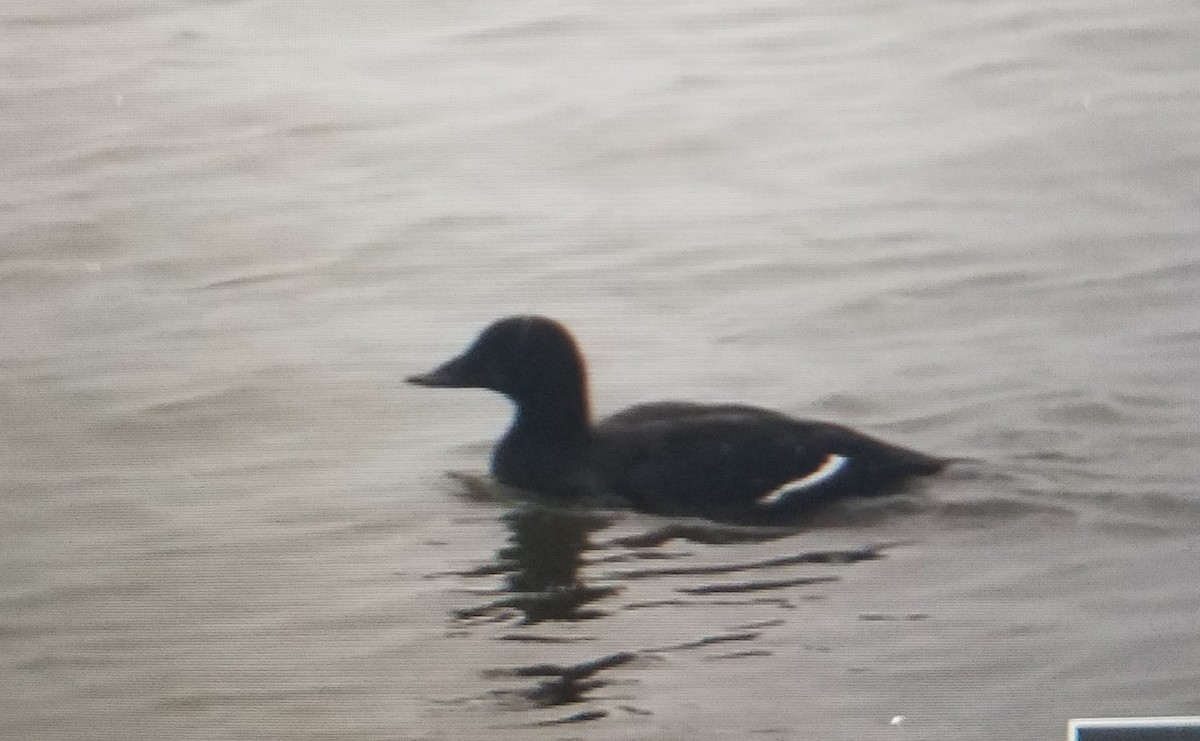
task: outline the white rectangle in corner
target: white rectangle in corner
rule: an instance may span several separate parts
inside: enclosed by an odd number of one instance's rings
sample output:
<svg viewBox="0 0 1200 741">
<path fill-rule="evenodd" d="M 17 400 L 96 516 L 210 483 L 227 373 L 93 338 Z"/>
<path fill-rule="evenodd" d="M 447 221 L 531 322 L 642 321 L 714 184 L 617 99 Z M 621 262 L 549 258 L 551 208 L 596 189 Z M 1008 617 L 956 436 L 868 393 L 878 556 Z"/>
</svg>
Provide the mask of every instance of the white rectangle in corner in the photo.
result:
<svg viewBox="0 0 1200 741">
<path fill-rule="evenodd" d="M 1101 718 L 1082 718 L 1069 720 L 1067 741 L 1200 741 L 1200 716 L 1177 716 L 1173 717 Z"/>
</svg>

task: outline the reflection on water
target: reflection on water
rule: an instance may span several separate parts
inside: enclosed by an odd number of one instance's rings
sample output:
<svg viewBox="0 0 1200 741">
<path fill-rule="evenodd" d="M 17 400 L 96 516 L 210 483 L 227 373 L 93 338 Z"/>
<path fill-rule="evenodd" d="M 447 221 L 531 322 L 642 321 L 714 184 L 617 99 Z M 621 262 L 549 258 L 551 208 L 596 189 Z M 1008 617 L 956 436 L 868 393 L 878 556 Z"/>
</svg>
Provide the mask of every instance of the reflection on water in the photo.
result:
<svg viewBox="0 0 1200 741">
<path fill-rule="evenodd" d="M 637 715 L 650 712 L 627 701 L 613 705 L 594 691 L 612 684 L 611 670 L 634 671 L 649 664 L 660 665 L 674 655 L 699 652 L 704 660 L 759 660 L 773 652 L 752 646 L 769 631 L 787 625 L 785 615 L 796 609 L 795 598 L 820 598 L 813 591 L 836 583 L 842 578 L 832 571 L 857 563 L 880 559 L 897 544 L 803 550 L 777 555 L 777 541 L 805 536 L 797 530 L 723 525 L 700 520 L 658 521 L 646 529 L 596 539 L 596 533 L 641 522 L 636 516 L 549 507 L 539 502 L 523 501 L 500 516 L 510 533 L 491 561 L 455 575 L 469 579 L 500 577 L 499 596 L 482 604 L 455 610 L 456 619 L 483 632 L 489 624 L 506 624 L 512 629 L 491 638 L 514 643 L 513 655 L 553 655 L 557 660 L 488 668 L 482 675 L 504 686 L 487 692 L 486 698 L 511 711 L 586 704 L 590 707 L 564 716 L 534 721 L 532 726 L 582 723 L 609 717 L 615 711 Z M 658 613 L 665 630 L 653 639 L 633 633 L 630 638 L 652 644 L 619 646 L 562 662 L 563 653 L 595 638 L 575 631 L 532 631 L 532 627 L 542 623 L 618 622 L 622 616 L 649 610 Z M 730 621 L 713 625 L 711 613 L 727 609 Z M 770 542 L 773 555 L 754 555 L 756 546 Z M 699 551 L 669 549 L 678 540 Z M 628 589 L 637 593 L 621 602 L 612 599 Z M 748 621 L 748 609 L 761 614 Z M 751 573 L 754 578 L 728 578 Z M 595 603 L 608 599 L 602 610 Z"/>
<path fill-rule="evenodd" d="M 486 672 L 487 676 L 498 679 L 513 678 L 536 678 L 535 686 L 509 690 L 497 690 L 492 694 L 507 706 L 516 709 L 531 707 L 551 707 L 579 703 L 589 700 L 587 693 L 607 685 L 610 681 L 596 677 L 601 671 L 631 663 L 639 655 L 634 652 L 617 652 L 594 659 L 568 665 L 545 663 Z M 601 710 L 593 710 L 549 722 L 554 723 L 594 720 L 605 716 L 608 712 Z"/>
<path fill-rule="evenodd" d="M 522 506 L 502 516 L 511 533 L 505 545 L 497 551 L 495 562 L 472 572 L 476 574 L 503 574 L 505 597 L 481 606 L 459 610 L 458 617 L 506 616 L 512 609 L 520 613 L 522 623 L 530 625 L 549 620 L 581 620 L 603 616 L 602 611 L 584 606 L 615 593 L 617 588 L 609 586 L 592 586 L 585 584 L 580 573 L 584 552 L 592 548 L 589 539 L 592 532 L 608 526 L 611 521 L 593 513 L 552 509 L 536 506 Z"/>
<path fill-rule="evenodd" d="M 580 621 L 605 616 L 605 612 L 587 605 L 619 592 L 615 586 L 589 585 L 583 580 L 584 553 L 595 548 L 590 539 L 593 533 L 610 525 L 611 519 L 591 512 L 555 509 L 532 504 L 519 506 L 501 516 L 511 534 L 496 554 L 495 561 L 463 574 L 467 576 L 503 575 L 504 597 L 482 605 L 458 610 L 456 616 L 464 620 L 487 618 L 498 621 L 513 619 L 521 626 L 530 626 L 547 621 Z M 546 663 L 490 670 L 484 674 L 494 679 L 535 679 L 533 686 L 492 691 L 491 695 L 508 708 L 551 707 L 583 702 L 589 692 L 607 683 L 595 676 L 602 671 L 624 664 L 636 657 L 633 652 L 619 652 L 569 665 Z M 536 724 L 551 725 L 591 721 L 607 716 L 605 710 L 588 710 Z M 504 636 L 510 640 L 524 638 L 537 640 L 521 633 Z"/>
</svg>

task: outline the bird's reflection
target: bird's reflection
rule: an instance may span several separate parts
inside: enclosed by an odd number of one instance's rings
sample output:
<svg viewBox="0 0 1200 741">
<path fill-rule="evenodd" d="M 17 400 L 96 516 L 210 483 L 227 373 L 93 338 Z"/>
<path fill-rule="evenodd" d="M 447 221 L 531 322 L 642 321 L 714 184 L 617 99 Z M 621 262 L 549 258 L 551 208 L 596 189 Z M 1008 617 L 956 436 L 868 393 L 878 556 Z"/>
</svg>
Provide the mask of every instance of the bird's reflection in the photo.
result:
<svg viewBox="0 0 1200 741">
<path fill-rule="evenodd" d="M 584 552 L 592 548 L 590 534 L 610 525 L 610 520 L 594 513 L 525 505 L 506 513 L 503 518 L 510 532 L 507 542 L 497 551 L 495 563 L 478 571 L 504 575 L 504 590 L 508 596 L 486 605 L 458 612 L 461 618 L 501 614 L 512 609 L 519 611 L 525 624 L 534 624 L 549 620 L 581 620 L 603 616 L 603 612 L 587 605 L 616 592 L 616 587 L 587 585 L 583 578 Z"/>
</svg>

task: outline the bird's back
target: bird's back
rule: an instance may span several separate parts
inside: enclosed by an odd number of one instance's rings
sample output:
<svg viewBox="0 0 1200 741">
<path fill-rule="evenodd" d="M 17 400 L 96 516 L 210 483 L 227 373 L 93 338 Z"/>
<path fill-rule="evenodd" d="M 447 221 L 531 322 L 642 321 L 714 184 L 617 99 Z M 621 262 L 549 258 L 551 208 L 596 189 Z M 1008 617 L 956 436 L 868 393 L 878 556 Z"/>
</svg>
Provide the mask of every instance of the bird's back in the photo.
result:
<svg viewBox="0 0 1200 741">
<path fill-rule="evenodd" d="M 883 494 L 908 477 L 935 473 L 945 465 L 939 459 L 883 442 L 843 426 L 817 421 L 797 420 L 773 411 L 742 405 L 707 405 L 677 402 L 664 402 L 635 406 L 602 420 L 595 428 L 588 463 L 594 477 L 611 493 L 649 511 L 691 513 L 724 519 L 754 519 L 811 509 L 841 497 Z"/>
</svg>

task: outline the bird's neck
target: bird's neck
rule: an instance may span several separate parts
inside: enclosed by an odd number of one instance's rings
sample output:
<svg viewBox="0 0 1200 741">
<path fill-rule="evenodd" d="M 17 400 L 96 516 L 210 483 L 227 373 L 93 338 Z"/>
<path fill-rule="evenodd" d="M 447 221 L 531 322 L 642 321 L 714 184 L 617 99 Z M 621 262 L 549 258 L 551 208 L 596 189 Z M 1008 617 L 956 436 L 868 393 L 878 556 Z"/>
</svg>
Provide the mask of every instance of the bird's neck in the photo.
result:
<svg viewBox="0 0 1200 741">
<path fill-rule="evenodd" d="M 520 437 L 557 439 L 565 443 L 576 442 L 587 438 L 590 432 L 591 424 L 590 412 L 585 389 L 581 386 L 568 386 L 547 394 L 545 389 L 536 399 L 519 400 L 512 434 Z"/>
<path fill-rule="evenodd" d="M 492 472 L 503 484 L 551 494 L 559 493 L 564 481 L 586 451 L 591 434 L 590 421 L 586 399 L 581 395 L 547 395 L 542 393 L 536 403 L 518 403 L 516 416 L 513 424 L 494 449 L 492 460 Z"/>
<path fill-rule="evenodd" d="M 521 435 L 562 439 L 566 441 L 586 438 L 592 425 L 592 417 L 589 413 L 587 400 L 578 394 L 563 394 L 563 396 L 543 396 L 534 403 L 528 402 L 517 406 L 517 414 L 513 432 Z"/>
</svg>

